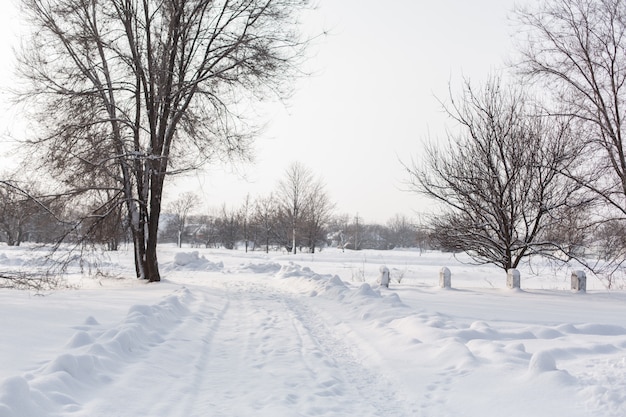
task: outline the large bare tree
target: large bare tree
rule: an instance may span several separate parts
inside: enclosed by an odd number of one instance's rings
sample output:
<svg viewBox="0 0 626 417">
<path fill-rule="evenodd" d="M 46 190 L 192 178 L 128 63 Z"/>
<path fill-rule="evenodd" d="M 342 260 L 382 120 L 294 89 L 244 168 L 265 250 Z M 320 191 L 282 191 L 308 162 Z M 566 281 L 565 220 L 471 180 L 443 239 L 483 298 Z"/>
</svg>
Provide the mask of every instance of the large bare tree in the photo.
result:
<svg viewBox="0 0 626 417">
<path fill-rule="evenodd" d="M 517 17 L 525 29 L 526 38 L 522 40 L 520 70 L 553 94 L 553 105 L 552 113 L 572 115 L 582 127 L 579 132 L 588 143 L 585 170 L 571 170 L 564 173 L 572 177 L 600 197 L 622 220 L 626 219 L 626 132 L 624 123 L 626 115 L 626 0 L 549 0 L 539 3 L 534 7 L 521 7 L 517 9 Z"/>
<path fill-rule="evenodd" d="M 411 186 L 417 191 L 440 202 L 443 209 L 432 220 L 438 242 L 444 247 L 467 252 L 477 262 L 494 264 L 506 270 L 517 266 L 523 258 L 541 250 L 545 243 L 541 240 L 543 228 L 558 220 L 558 215 L 566 205 L 573 203 L 577 185 L 567 181 L 557 173 L 575 163 L 578 150 L 571 134 L 568 119 L 550 119 L 540 116 L 524 93 L 518 88 L 505 86 L 499 78 L 493 78 L 482 88 L 474 90 L 468 81 L 459 100 L 453 98 L 446 110 L 459 127 L 458 133 L 449 133 L 447 142 L 434 143 L 427 147 L 422 163 L 415 161 L 407 167 Z"/>
<path fill-rule="evenodd" d="M 32 147 L 41 153 L 46 167 L 65 187 L 68 194 L 78 195 L 94 189 L 109 189 L 111 184 L 101 178 L 115 179 L 114 188 L 122 193 L 134 246 L 137 277 L 160 281 L 156 248 L 164 182 L 168 174 L 196 168 L 212 158 L 235 155 L 248 156 L 250 135 L 255 131 L 255 123 L 242 117 L 252 101 L 271 93 L 282 97 L 289 93 L 288 82 L 305 46 L 298 35 L 298 12 L 309 2 L 301 0 L 21 0 L 33 31 L 20 54 L 20 71 L 29 86 L 22 96 L 40 123 Z"/>
</svg>

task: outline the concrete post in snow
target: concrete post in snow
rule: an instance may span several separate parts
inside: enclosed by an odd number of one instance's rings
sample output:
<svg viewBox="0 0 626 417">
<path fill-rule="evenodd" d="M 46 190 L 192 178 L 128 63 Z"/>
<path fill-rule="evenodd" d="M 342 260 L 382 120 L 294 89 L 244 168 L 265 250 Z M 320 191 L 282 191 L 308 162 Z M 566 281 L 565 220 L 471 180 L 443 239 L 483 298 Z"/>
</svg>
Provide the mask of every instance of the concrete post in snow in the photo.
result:
<svg viewBox="0 0 626 417">
<path fill-rule="evenodd" d="M 450 269 L 446 267 L 442 267 L 439 274 L 439 282 L 440 288 L 451 288 L 451 273 Z"/>
<path fill-rule="evenodd" d="M 520 288 L 520 272 L 516 269 L 509 269 L 507 272 L 507 286 L 509 289 Z"/>
<path fill-rule="evenodd" d="M 380 285 L 388 288 L 389 287 L 390 279 L 390 272 L 388 268 L 384 265 L 381 265 L 379 269 L 380 273 L 380 275 L 378 281 Z"/>
<path fill-rule="evenodd" d="M 571 288 L 573 291 L 582 292 L 586 292 L 586 276 L 585 272 L 581 270 L 576 270 L 578 271 L 573 271 L 571 277 Z"/>
</svg>

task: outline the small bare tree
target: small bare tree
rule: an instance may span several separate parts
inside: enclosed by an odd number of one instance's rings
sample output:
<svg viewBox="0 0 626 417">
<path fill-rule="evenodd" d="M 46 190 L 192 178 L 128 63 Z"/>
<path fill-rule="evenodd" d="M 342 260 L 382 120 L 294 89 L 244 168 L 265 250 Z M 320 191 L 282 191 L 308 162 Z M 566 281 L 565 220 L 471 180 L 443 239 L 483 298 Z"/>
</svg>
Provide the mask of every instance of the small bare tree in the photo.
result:
<svg viewBox="0 0 626 417">
<path fill-rule="evenodd" d="M 177 245 L 180 249 L 182 246 L 182 239 L 187 225 L 187 221 L 191 211 L 198 207 L 200 203 L 199 197 L 194 192 L 185 192 L 180 195 L 179 198 L 174 201 L 170 204 L 169 209 L 174 216 L 174 222 L 176 223 L 177 239 Z"/>
<path fill-rule="evenodd" d="M 495 264 L 506 270 L 517 266 L 523 258 L 541 250 L 547 243 L 540 240 L 542 229 L 557 220 L 551 216 L 559 208 L 574 201 L 573 196 L 577 188 L 557 173 L 570 167 L 576 160 L 578 150 L 566 119 L 549 119 L 538 116 L 530 101 L 519 89 L 503 86 L 499 78 L 493 78 L 481 90 L 475 91 L 467 82 L 460 101 L 452 99 L 452 104 L 446 109 L 451 118 L 461 126 L 458 135 L 450 134 L 444 146 L 429 145 L 422 165 L 415 163 L 407 167 L 413 189 L 442 203 L 444 210 L 432 218 L 432 224 L 438 233 L 436 237 L 442 246 L 467 252 L 477 262 Z"/>
<path fill-rule="evenodd" d="M 224 203 L 221 210 L 221 213 L 216 220 L 216 226 L 218 234 L 218 238 L 224 248 L 231 250 L 236 248 L 237 243 L 241 236 L 241 222 L 240 213 L 233 209 L 228 209 Z"/>
<path fill-rule="evenodd" d="M 101 244 L 106 246 L 107 250 L 114 251 L 118 250 L 120 242 L 124 239 L 126 231 L 126 223 L 123 209 L 124 203 L 122 193 L 116 193 L 110 188 L 109 190 L 104 190 L 94 196 L 94 200 L 85 211 L 84 220 L 81 234 L 86 237 L 89 242 L 93 244 Z"/>
<path fill-rule="evenodd" d="M 257 198 L 255 201 L 254 208 L 253 221 L 259 231 L 259 237 L 265 248 L 266 253 L 269 253 L 270 244 L 275 243 L 277 230 L 278 228 L 277 221 L 279 210 L 278 204 L 273 194 L 271 194 L 266 197 Z"/>
<path fill-rule="evenodd" d="M 394 247 L 400 247 L 405 248 L 417 246 L 417 229 L 414 223 L 405 215 L 396 214 L 395 216 L 390 219 L 387 223 L 390 235 L 390 241 Z"/>
<path fill-rule="evenodd" d="M 307 245 L 312 253 L 315 253 L 315 248 L 327 241 L 326 234 L 326 228 L 332 217 L 334 208 L 334 204 L 331 200 L 325 188 L 324 182 L 318 178 L 311 186 L 307 201 L 303 227 L 307 242 Z"/>
<path fill-rule="evenodd" d="M 310 201 L 311 189 L 313 185 L 313 175 L 310 169 L 300 163 L 295 162 L 286 170 L 284 179 L 279 182 L 278 191 L 278 196 L 282 210 L 288 219 L 290 225 L 291 243 L 291 252 L 296 255 L 299 235 L 299 229 L 303 220 L 307 205 Z"/>
<path fill-rule="evenodd" d="M 3 236 L 8 246 L 19 246 L 24 240 L 28 231 L 27 228 L 31 225 L 31 220 L 33 220 L 38 213 L 42 212 L 41 208 L 37 203 L 32 196 L 32 192 L 25 191 L 27 186 L 21 186 L 15 185 L 15 181 L 10 183 L 0 183 L 0 236 Z"/>
</svg>

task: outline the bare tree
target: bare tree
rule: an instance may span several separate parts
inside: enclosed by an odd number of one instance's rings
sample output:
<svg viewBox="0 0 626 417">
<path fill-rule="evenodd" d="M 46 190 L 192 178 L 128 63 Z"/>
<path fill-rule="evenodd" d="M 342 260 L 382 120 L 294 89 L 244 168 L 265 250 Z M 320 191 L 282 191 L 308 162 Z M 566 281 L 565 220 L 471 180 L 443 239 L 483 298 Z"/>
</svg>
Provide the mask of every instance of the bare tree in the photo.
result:
<svg viewBox="0 0 626 417">
<path fill-rule="evenodd" d="M 271 194 L 266 197 L 257 198 L 255 201 L 254 208 L 253 221 L 259 231 L 259 237 L 265 249 L 266 253 L 269 253 L 270 245 L 275 242 L 276 233 L 278 228 L 276 223 L 279 210 L 277 202 L 273 194 Z"/>
<path fill-rule="evenodd" d="M 327 241 L 326 232 L 326 227 L 332 218 L 334 206 L 325 188 L 324 182 L 319 179 L 311 184 L 311 188 L 308 194 L 308 200 L 305 206 L 306 208 L 303 227 L 310 251 L 314 253 L 316 247 Z"/>
<path fill-rule="evenodd" d="M 467 83 L 460 101 L 452 100 L 452 105 L 447 110 L 452 119 L 460 125 L 459 135 L 450 134 L 445 146 L 430 145 L 427 149 L 422 166 L 415 162 L 407 167 L 411 184 L 415 190 L 442 203 L 444 211 L 433 217 L 432 222 L 439 234 L 436 238 L 447 247 L 467 252 L 477 262 L 495 264 L 506 270 L 517 266 L 521 259 L 541 250 L 545 242 L 540 241 L 542 229 L 557 219 L 551 216 L 559 208 L 574 201 L 573 195 L 577 188 L 560 177 L 558 172 L 568 168 L 575 162 L 578 150 L 570 132 L 568 120 L 547 119 L 536 115 L 526 96 L 519 89 L 504 87 L 499 79 L 494 78 L 477 92 Z"/>
<path fill-rule="evenodd" d="M 200 203 L 199 197 L 194 192 L 185 192 L 180 195 L 179 198 L 169 204 L 169 209 L 174 216 L 174 221 L 176 225 L 177 235 L 177 245 L 180 249 L 182 246 L 182 238 L 187 225 L 187 221 L 191 211 L 198 207 Z"/>
<path fill-rule="evenodd" d="M 299 227 L 300 227 L 305 214 L 306 206 L 310 200 L 311 188 L 313 185 L 313 175 L 310 169 L 300 163 L 295 162 L 286 170 L 284 179 L 279 182 L 278 191 L 278 197 L 280 201 L 281 208 L 287 217 L 290 225 L 291 241 L 291 250 L 294 255 L 297 252 Z"/>
<path fill-rule="evenodd" d="M 124 239 L 126 230 L 123 212 L 124 202 L 122 193 L 116 192 L 112 189 L 107 189 L 94 194 L 95 199 L 86 210 L 87 213 L 83 221 L 82 234 L 90 243 L 105 245 L 108 250 L 113 251 L 118 250 L 120 242 Z"/>
<path fill-rule="evenodd" d="M 25 185 L 19 186 L 12 182 L 0 182 L 0 234 L 3 235 L 8 246 L 19 246 L 25 239 L 28 231 L 27 228 L 32 225 L 32 221 L 36 215 L 42 212 L 41 208 L 34 199 L 32 191 L 25 191 L 32 186 Z"/>
<path fill-rule="evenodd" d="M 222 207 L 220 216 L 216 220 L 216 225 L 218 233 L 218 237 L 223 247 L 230 250 L 235 249 L 237 242 L 241 236 L 241 224 L 240 213 L 235 210 L 226 208 L 224 204 Z"/>
<path fill-rule="evenodd" d="M 566 114 L 575 118 L 581 126 L 580 133 L 586 141 L 588 154 L 584 171 L 572 170 L 564 172 L 601 198 L 621 220 L 626 220 L 626 156 L 624 116 L 626 104 L 626 4 L 623 0 L 550 0 L 536 4 L 537 8 L 522 7 L 517 9 L 517 17 L 526 30 L 528 36 L 521 48 L 522 56 L 520 67 L 522 73 L 541 83 L 545 90 L 552 93 L 555 105 L 551 112 L 557 114 Z M 610 216 L 614 221 L 617 216 Z"/>
<path fill-rule="evenodd" d="M 243 118 L 243 110 L 249 103 L 270 93 L 283 97 L 289 93 L 286 82 L 294 73 L 294 65 L 302 55 L 303 44 L 297 35 L 297 12 L 307 4 L 307 0 L 177 0 L 155 1 L 133 0 L 22 0 L 23 8 L 34 30 L 20 56 L 20 71 L 30 87 L 22 96 L 41 123 L 33 148 L 43 154 L 47 169 L 67 187 L 66 193 L 76 195 L 87 190 L 110 186 L 99 180 L 102 176 L 116 179 L 116 188 L 123 193 L 128 222 L 134 245 L 137 277 L 160 281 L 156 249 L 164 181 L 168 174 L 195 168 L 216 157 L 247 156 L 255 122 Z"/>
<path fill-rule="evenodd" d="M 615 230 L 626 228 L 626 153 L 624 117 L 626 110 L 626 4 L 623 0 L 549 0 L 537 4 L 536 8 L 519 7 L 516 15 L 528 35 L 521 47 L 522 58 L 519 66 L 522 73 L 553 94 L 555 105 L 552 113 L 568 114 L 575 118 L 581 126 L 580 132 L 587 144 L 587 155 L 585 164 L 577 170 L 569 170 L 564 173 L 577 181 L 605 204 L 586 220 L 591 220 L 590 229 L 603 229 L 602 222 L 608 222 L 607 228 Z M 614 279 L 614 274 L 626 260 L 626 245 L 612 247 L 608 262 L 596 262 L 577 258 L 600 276 L 605 276 L 610 287 Z M 612 244 L 621 245 L 624 241 L 614 240 Z"/>
<path fill-rule="evenodd" d="M 397 214 L 387 222 L 387 226 L 391 235 L 389 240 L 393 245 L 395 247 L 404 247 L 402 248 L 415 247 L 417 244 L 417 228 L 409 218 L 404 215 Z"/>
</svg>

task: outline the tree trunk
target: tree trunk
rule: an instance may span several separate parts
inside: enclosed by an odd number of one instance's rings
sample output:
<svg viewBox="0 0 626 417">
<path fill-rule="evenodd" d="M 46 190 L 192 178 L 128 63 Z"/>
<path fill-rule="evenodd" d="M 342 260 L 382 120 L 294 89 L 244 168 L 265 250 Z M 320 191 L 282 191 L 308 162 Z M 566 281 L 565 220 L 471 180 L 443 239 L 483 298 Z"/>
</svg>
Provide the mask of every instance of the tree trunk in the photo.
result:
<svg viewBox="0 0 626 417">
<path fill-rule="evenodd" d="M 158 228 L 161 210 L 161 205 L 163 186 L 163 179 L 165 175 L 163 168 L 160 168 L 157 172 L 156 168 L 151 176 L 150 195 L 150 208 L 147 226 L 146 257 L 146 265 L 147 279 L 151 282 L 156 282 L 160 281 L 160 276 L 157 255 Z"/>
<path fill-rule="evenodd" d="M 160 281 L 160 276 L 156 248 L 157 247 L 155 239 L 148 239 L 148 245 L 146 249 L 146 264 L 147 278 L 149 282 L 156 282 Z"/>
<path fill-rule="evenodd" d="M 136 271 L 137 278 L 142 279 L 147 279 L 145 264 L 145 246 L 143 237 L 143 233 L 133 230 L 132 232 L 133 236 L 134 254 L 135 267 Z"/>
</svg>

